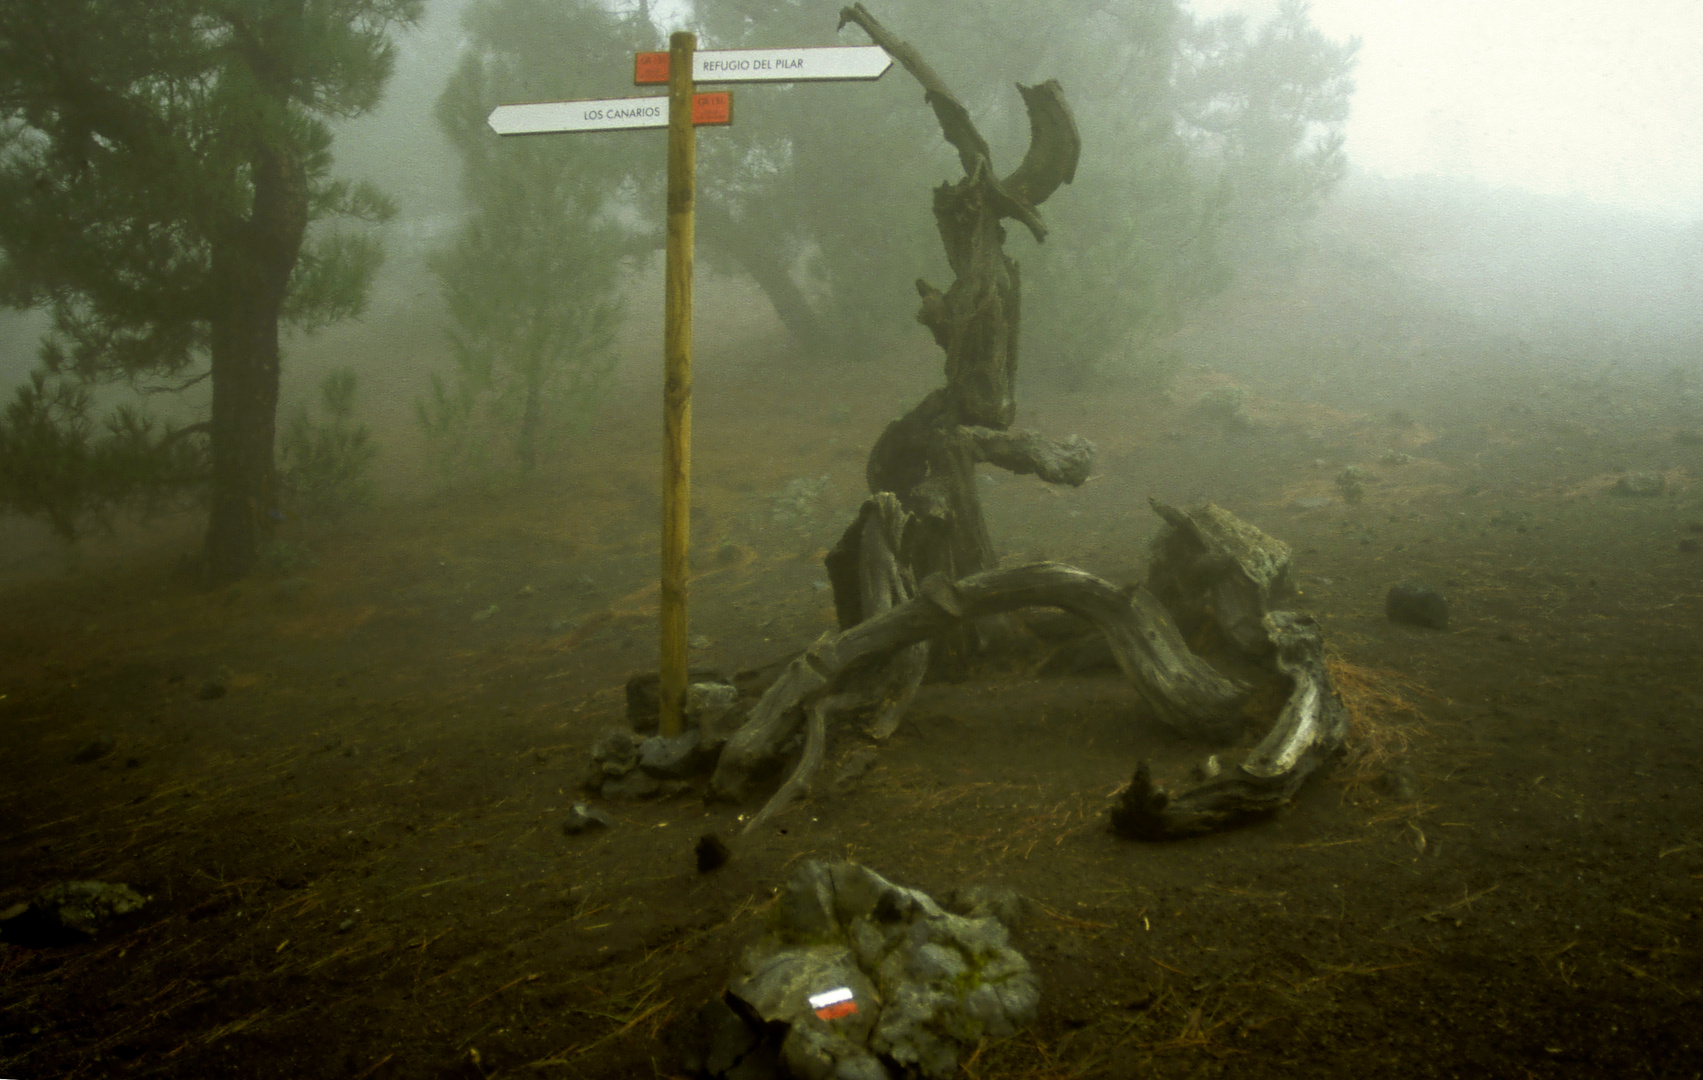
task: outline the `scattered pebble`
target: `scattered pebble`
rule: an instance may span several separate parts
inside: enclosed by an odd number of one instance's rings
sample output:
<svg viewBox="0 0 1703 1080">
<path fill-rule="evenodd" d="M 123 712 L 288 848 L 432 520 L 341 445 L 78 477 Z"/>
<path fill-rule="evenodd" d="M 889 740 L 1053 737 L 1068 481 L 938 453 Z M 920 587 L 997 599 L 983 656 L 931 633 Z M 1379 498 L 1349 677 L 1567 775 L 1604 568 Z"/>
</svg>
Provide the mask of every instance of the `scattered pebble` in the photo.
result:
<svg viewBox="0 0 1703 1080">
<path fill-rule="evenodd" d="M 1449 617 L 1449 606 L 1447 600 L 1436 589 L 1421 583 L 1401 583 L 1391 587 L 1386 596 L 1385 610 L 1387 618 L 1391 621 L 1441 630 L 1447 629 Z"/>
<path fill-rule="evenodd" d="M 102 734 L 87 744 L 76 753 L 72 759 L 76 763 L 89 763 L 105 757 L 115 749 L 116 741 L 112 735 Z"/>
<path fill-rule="evenodd" d="M 636 769 L 624 775 L 604 780 L 598 790 L 604 798 L 615 800 L 623 799 L 634 800 L 648 799 L 663 792 L 663 783 L 642 770 Z"/>
<path fill-rule="evenodd" d="M 697 868 L 700 873 L 708 873 L 720 868 L 728 862 L 732 854 L 730 847 L 714 832 L 702 834 L 694 847 Z"/>
<path fill-rule="evenodd" d="M 1632 472 L 1621 476 L 1612 490 L 1615 495 L 1642 497 L 1653 497 L 1663 495 L 1667 489 L 1666 478 L 1660 472 Z"/>
<path fill-rule="evenodd" d="M 494 603 L 485 608 L 475 613 L 471 616 L 471 623 L 480 623 L 489 619 L 498 613 L 500 609 L 498 605 Z"/>
<path fill-rule="evenodd" d="M 568 815 L 562 825 L 563 833 L 570 835 L 575 835 L 593 828 L 608 828 L 613 826 L 614 820 L 607 812 L 584 803 L 576 803 L 571 807 Z"/>
</svg>

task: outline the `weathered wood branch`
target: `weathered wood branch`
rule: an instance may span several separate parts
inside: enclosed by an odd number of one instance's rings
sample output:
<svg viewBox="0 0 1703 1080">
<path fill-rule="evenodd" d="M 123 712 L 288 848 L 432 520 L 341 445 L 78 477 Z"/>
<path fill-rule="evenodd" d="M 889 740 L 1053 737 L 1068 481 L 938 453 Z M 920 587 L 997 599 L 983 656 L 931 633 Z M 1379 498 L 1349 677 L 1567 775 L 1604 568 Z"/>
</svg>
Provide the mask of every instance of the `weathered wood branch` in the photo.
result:
<svg viewBox="0 0 1703 1080">
<path fill-rule="evenodd" d="M 1060 185 L 1073 180 L 1080 153 L 1080 137 L 1061 86 L 1055 79 L 1033 86 L 1018 86 L 1030 118 L 1031 141 L 1023 162 L 1003 181 L 994 174 L 990 149 L 972 121 L 966 108 L 913 47 L 894 36 L 860 3 L 841 9 L 839 27 L 855 22 L 915 77 L 925 90 L 925 100 L 934 111 L 945 139 L 957 150 L 967 180 L 953 196 L 961 199 L 970 189 L 980 189 L 999 216 L 1021 220 L 1038 242 L 1044 241 L 1048 231 L 1036 208 Z M 954 244 L 948 243 L 949 257 Z"/>
<path fill-rule="evenodd" d="M 794 771 L 759 812 L 746 825 L 741 833 L 749 833 L 778 814 L 798 798 L 808 793 L 813 779 L 821 764 L 825 753 L 829 712 L 853 704 L 843 699 L 845 695 L 830 695 L 818 699 L 808 706 L 805 743 L 798 763 Z"/>
<path fill-rule="evenodd" d="M 1081 148 L 1080 137 L 1060 83 L 1055 79 L 1032 86 L 1016 85 L 1024 100 L 1030 123 L 1030 144 L 1022 164 L 1001 182 L 1001 187 L 1014 198 L 1031 207 L 1040 205 L 1062 184 L 1073 182 Z"/>
<path fill-rule="evenodd" d="M 951 339 L 951 316 L 943 293 L 920 277 L 914 284 L 922 302 L 916 317 L 917 321 L 929 329 L 936 342 L 943 350 L 949 348 Z"/>
<path fill-rule="evenodd" d="M 838 28 L 842 29 L 849 22 L 858 24 L 869 36 L 912 74 L 925 90 L 925 100 L 934 111 L 947 141 L 957 149 L 966 175 L 974 173 L 978 161 L 991 162 L 990 149 L 970 118 L 968 111 L 914 48 L 890 33 L 860 2 L 841 9 Z"/>
<path fill-rule="evenodd" d="M 1190 652 L 1162 606 L 1138 585 L 1121 590 L 1094 575 L 1061 563 L 1045 562 L 977 574 L 954 583 L 939 574 L 920 583 L 919 595 L 841 632 L 825 634 L 789 665 L 724 748 L 710 786 L 716 796 L 737 801 L 745 795 L 749 779 L 776 760 L 806 708 L 820 695 L 832 692 L 849 671 L 907 646 L 936 637 L 965 622 L 1032 606 L 1061 607 L 1093 623 L 1107 638 L 1126 677 L 1160 720 L 1189 737 L 1213 743 L 1231 742 L 1243 728 L 1240 708 L 1249 688 L 1228 678 Z"/>
<path fill-rule="evenodd" d="M 1324 662 L 1322 637 L 1314 619 L 1291 612 L 1272 612 L 1264 615 L 1265 633 L 1274 646 L 1274 664 L 1292 683 L 1290 697 L 1264 740 L 1229 770 L 1209 769 L 1206 782 L 1175 796 L 1154 783 L 1147 763 L 1142 763 L 1111 812 L 1111 825 L 1115 832 L 1141 839 L 1167 839 L 1199 834 L 1271 813 L 1289 801 L 1311 774 L 1341 751 L 1348 727 L 1347 713 L 1335 694 Z"/>
<path fill-rule="evenodd" d="M 943 184 L 933 192 L 933 215 L 954 280 L 945 292 L 920 279 L 915 283 L 921 302 L 917 317 L 944 352 L 946 385 L 888 426 L 870 453 L 867 474 L 871 494 L 892 493 L 913 521 L 896 555 L 914 580 L 939 573 L 954 581 L 991 569 L 998 561 L 982 510 L 975 474 L 977 462 L 985 461 L 1055 482 L 1081 484 L 1090 466 L 1093 448 L 1080 439 L 1054 444 L 1031 435 L 1001 436 L 1016 416 L 1015 383 L 1021 340 L 1021 276 L 1018 264 L 1004 252 L 1004 217 L 1021 219 L 1040 240 L 1047 232 L 1034 206 L 1074 176 L 1081 141 L 1063 93 L 1056 81 L 1020 89 L 1031 120 L 1031 142 L 1023 162 L 1005 182 L 995 174 L 988 146 L 963 105 L 915 49 L 882 26 L 860 3 L 841 10 L 840 26 L 855 22 L 917 79 L 948 143 L 957 149 L 965 174 L 958 182 Z M 931 662 L 937 672 L 963 671 L 999 637 L 995 623 L 957 625 L 934 643 Z M 862 531 L 861 523 L 845 533 L 829 566 L 842 629 L 869 616 L 850 577 Z"/>
<path fill-rule="evenodd" d="M 1060 442 L 1030 431 L 1003 431 L 973 426 L 958 428 L 959 436 L 968 441 L 976 459 L 1021 475 L 1031 474 L 1048 483 L 1080 486 L 1088 479 L 1095 459 L 1096 449 L 1093 443 L 1078 435 L 1073 435 Z"/>
</svg>

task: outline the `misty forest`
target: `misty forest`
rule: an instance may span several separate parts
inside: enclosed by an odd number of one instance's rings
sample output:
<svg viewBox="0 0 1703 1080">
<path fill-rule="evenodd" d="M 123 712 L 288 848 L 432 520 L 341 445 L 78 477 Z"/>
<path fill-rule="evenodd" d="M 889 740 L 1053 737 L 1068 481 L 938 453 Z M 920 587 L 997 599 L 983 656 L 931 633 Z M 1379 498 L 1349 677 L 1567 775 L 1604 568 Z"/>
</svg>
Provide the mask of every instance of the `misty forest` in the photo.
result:
<svg viewBox="0 0 1703 1080">
<path fill-rule="evenodd" d="M 1440 172 L 1366 168 L 1350 125 L 1381 41 L 1336 33 L 1303 1 L 1099 0 L 1089 3 L 759 0 L 0 0 L 0 1072 L 9 1077 L 670 1078 L 856 1080 L 1351 1076 L 1689 1076 L 1703 1057 L 1703 797 L 1691 776 L 1703 746 L 1703 211 L 1685 215 Z M 730 123 L 497 134 L 499 105 L 680 96 L 732 90 Z M 717 63 L 792 74 L 713 81 Z"/>
</svg>

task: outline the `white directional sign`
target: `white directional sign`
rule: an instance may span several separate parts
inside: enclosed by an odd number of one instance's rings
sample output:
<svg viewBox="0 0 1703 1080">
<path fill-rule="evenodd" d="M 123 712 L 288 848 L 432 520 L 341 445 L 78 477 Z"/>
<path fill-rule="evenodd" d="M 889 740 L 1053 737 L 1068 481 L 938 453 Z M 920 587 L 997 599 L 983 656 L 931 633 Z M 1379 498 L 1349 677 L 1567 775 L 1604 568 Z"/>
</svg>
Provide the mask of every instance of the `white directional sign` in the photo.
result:
<svg viewBox="0 0 1703 1080">
<path fill-rule="evenodd" d="M 565 101 L 502 105 L 493 109 L 488 118 L 488 124 L 497 135 L 535 134 L 668 127 L 669 99 L 665 96 Z M 693 117 L 695 126 L 731 123 L 731 91 L 694 94 Z"/>
<path fill-rule="evenodd" d="M 724 83 L 796 81 L 870 80 L 879 78 L 892 64 L 892 57 L 880 46 L 836 46 L 795 48 L 699 51 L 693 55 L 693 78 L 695 82 Z M 668 78 L 668 52 L 636 54 L 635 83 L 641 85 L 666 83 Z"/>
</svg>

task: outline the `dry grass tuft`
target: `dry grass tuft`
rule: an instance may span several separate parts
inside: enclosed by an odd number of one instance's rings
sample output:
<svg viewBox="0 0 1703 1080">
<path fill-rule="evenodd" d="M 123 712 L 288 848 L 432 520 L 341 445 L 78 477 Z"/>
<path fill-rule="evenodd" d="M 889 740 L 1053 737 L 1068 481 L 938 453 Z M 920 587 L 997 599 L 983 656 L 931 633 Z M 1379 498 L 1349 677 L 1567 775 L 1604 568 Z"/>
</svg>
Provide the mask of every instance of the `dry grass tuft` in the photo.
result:
<svg viewBox="0 0 1703 1080">
<path fill-rule="evenodd" d="M 1433 692 L 1409 678 L 1394 671 L 1357 665 L 1335 654 L 1325 660 L 1331 681 L 1349 715 L 1349 731 L 1346 743 L 1347 750 L 1342 775 L 1350 788 L 1369 781 L 1386 771 L 1394 761 L 1406 754 L 1416 739 L 1426 734 L 1425 716 L 1415 701 L 1435 697 Z"/>
</svg>

